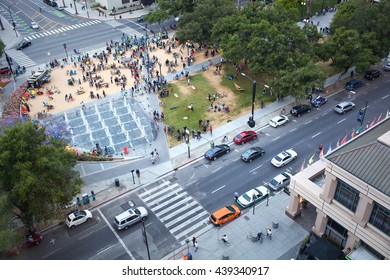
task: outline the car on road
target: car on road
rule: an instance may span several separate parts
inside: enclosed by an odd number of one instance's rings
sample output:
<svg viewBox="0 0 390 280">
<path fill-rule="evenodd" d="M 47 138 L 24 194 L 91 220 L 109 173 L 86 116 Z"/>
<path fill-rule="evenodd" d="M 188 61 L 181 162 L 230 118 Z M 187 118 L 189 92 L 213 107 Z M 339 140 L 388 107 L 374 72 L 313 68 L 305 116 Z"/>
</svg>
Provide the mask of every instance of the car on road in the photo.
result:
<svg viewBox="0 0 390 280">
<path fill-rule="evenodd" d="M 70 228 L 74 228 L 74 227 L 84 223 L 91 220 L 92 218 L 92 213 L 88 210 L 77 210 L 75 211 L 70 213 L 67 218 L 66 221 L 66 225 Z"/>
<path fill-rule="evenodd" d="M 295 116 L 299 117 L 303 114 L 311 111 L 311 106 L 309 105 L 303 104 L 299 104 L 301 105 L 294 106 L 290 111 L 291 114 Z"/>
<path fill-rule="evenodd" d="M 251 130 L 249 131 L 243 131 L 236 135 L 233 139 L 233 141 L 237 144 L 243 144 L 250 141 L 255 139 L 257 138 L 257 134 L 255 131 Z"/>
<path fill-rule="evenodd" d="M 386 63 L 388 64 L 384 65 L 383 70 L 386 71 L 390 71 L 390 63 Z"/>
<path fill-rule="evenodd" d="M 7 250 L 6 254 L 9 256 L 19 255 L 20 254 L 22 250 L 33 247 L 38 245 L 42 242 L 43 238 L 43 237 L 40 233 L 36 232 L 31 232 L 26 235 L 24 241 L 23 239 L 19 245 L 14 247 Z"/>
<path fill-rule="evenodd" d="M 345 86 L 346 89 L 350 91 L 352 91 L 362 86 L 363 86 L 363 82 L 360 80 L 355 79 L 348 81 Z"/>
<path fill-rule="evenodd" d="M 210 215 L 209 219 L 211 223 L 217 226 L 221 226 L 226 223 L 240 216 L 241 212 L 239 208 L 235 205 L 228 205 L 214 212 Z"/>
<path fill-rule="evenodd" d="M 284 124 L 289 121 L 288 117 L 284 115 L 281 115 L 277 116 L 273 118 L 269 121 L 269 125 L 275 128 Z"/>
<path fill-rule="evenodd" d="M 15 48 L 17 49 L 15 50 L 21 50 L 31 45 L 31 41 L 25 40 L 23 40 L 17 44 Z"/>
<path fill-rule="evenodd" d="M 355 108 L 355 104 L 349 101 L 345 101 L 338 104 L 334 107 L 334 111 L 340 114 L 344 114 L 349 111 Z"/>
<path fill-rule="evenodd" d="M 64 9 L 64 7 L 63 6 L 59 6 L 55 8 L 59 11 L 63 11 Z"/>
<path fill-rule="evenodd" d="M 2 67 L 4 68 L 0 68 L 0 76 L 7 75 L 5 76 L 9 76 L 11 73 L 11 69 L 8 67 Z"/>
<path fill-rule="evenodd" d="M 32 22 L 31 21 L 30 26 L 32 29 L 39 29 L 39 26 L 36 24 L 38 23 Z"/>
<path fill-rule="evenodd" d="M 281 167 L 296 159 L 297 157 L 297 153 L 292 149 L 288 149 L 290 150 L 286 150 L 280 153 L 271 160 L 271 162 L 274 166 L 279 167 Z"/>
<path fill-rule="evenodd" d="M 144 15 L 142 15 L 137 18 L 137 22 L 142 23 L 140 22 L 144 22 Z"/>
<path fill-rule="evenodd" d="M 277 191 L 289 184 L 292 176 L 291 174 L 287 172 L 282 172 L 284 173 L 279 174 L 272 179 L 268 184 L 268 185 L 272 190 Z"/>
<path fill-rule="evenodd" d="M 241 159 L 246 162 L 251 162 L 255 159 L 265 154 L 265 152 L 263 148 L 259 147 L 252 147 L 246 151 L 241 155 Z"/>
<path fill-rule="evenodd" d="M 52 7 L 58 7 L 58 4 L 54 1 L 49 1 L 48 5 L 50 5 Z"/>
<path fill-rule="evenodd" d="M 242 195 L 238 197 L 237 202 L 242 208 L 250 207 L 251 206 L 255 203 L 255 204 L 261 201 L 266 198 L 269 194 L 269 192 L 267 188 L 263 186 L 259 186 L 248 191 Z"/>
<path fill-rule="evenodd" d="M 313 107 L 319 107 L 327 103 L 328 102 L 327 98 L 325 98 L 321 96 L 317 96 L 311 103 Z"/>
<path fill-rule="evenodd" d="M 215 160 L 219 157 L 230 152 L 230 148 L 229 145 L 225 144 L 220 144 L 222 145 L 216 145 L 212 148 L 211 148 L 204 154 L 205 158 L 211 160 Z"/>
<path fill-rule="evenodd" d="M 365 72 L 365 76 L 364 77 L 369 80 L 375 80 L 373 79 L 378 78 L 380 77 L 382 73 L 378 70 L 370 69 Z"/>
<path fill-rule="evenodd" d="M 138 207 L 133 209 L 129 209 L 118 215 L 114 217 L 114 223 L 116 226 L 118 230 L 127 229 L 132 225 L 133 225 L 141 221 L 146 219 L 148 216 L 148 212 L 145 207 Z"/>
</svg>

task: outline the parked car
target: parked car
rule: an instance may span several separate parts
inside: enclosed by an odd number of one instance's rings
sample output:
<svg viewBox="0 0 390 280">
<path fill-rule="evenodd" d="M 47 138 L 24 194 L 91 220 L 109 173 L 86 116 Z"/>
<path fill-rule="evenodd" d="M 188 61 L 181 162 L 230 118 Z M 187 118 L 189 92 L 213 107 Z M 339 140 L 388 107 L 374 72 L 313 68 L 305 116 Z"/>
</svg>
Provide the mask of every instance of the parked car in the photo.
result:
<svg viewBox="0 0 390 280">
<path fill-rule="evenodd" d="M 283 115 L 279 115 L 281 116 L 277 116 L 273 118 L 269 121 L 269 125 L 273 127 L 277 127 L 282 125 L 289 121 L 288 117 Z"/>
<path fill-rule="evenodd" d="M 351 110 L 355 108 L 355 104 L 349 101 L 345 101 L 336 105 L 334 108 L 335 111 L 340 114 L 345 114 L 346 112 Z"/>
<path fill-rule="evenodd" d="M 48 4 L 52 7 L 58 7 L 58 4 L 54 1 L 52 1 Z"/>
<path fill-rule="evenodd" d="M 259 186 L 248 191 L 242 195 L 237 199 L 237 203 L 243 208 L 249 207 L 253 205 L 255 202 L 255 204 L 266 198 L 269 194 L 269 192 L 267 188 L 263 186 Z"/>
<path fill-rule="evenodd" d="M 33 247 L 38 245 L 42 242 L 43 238 L 43 237 L 40 233 L 36 232 L 31 232 L 27 234 L 26 233 L 25 239 L 21 241 L 21 243 L 17 246 L 13 248 L 7 250 L 6 253 L 9 256 L 19 255 L 23 249 L 25 249 Z"/>
<path fill-rule="evenodd" d="M 23 40 L 16 45 L 16 50 L 21 50 L 31 45 L 31 41 L 25 40 Z"/>
<path fill-rule="evenodd" d="M 274 166 L 279 167 L 281 167 L 296 159 L 297 158 L 297 154 L 293 149 L 289 149 L 280 153 L 271 160 L 271 162 Z"/>
<path fill-rule="evenodd" d="M 379 70 L 375 70 L 371 69 L 365 72 L 365 78 L 370 80 L 374 80 L 375 78 L 379 78 L 381 76 L 381 72 Z"/>
<path fill-rule="evenodd" d="M 118 230 L 127 229 L 132 225 L 133 225 L 147 218 L 148 216 L 148 211 L 143 207 L 138 207 L 133 209 L 129 209 L 118 215 L 114 217 L 114 223 Z"/>
<path fill-rule="evenodd" d="M 318 96 L 311 102 L 312 106 L 317 107 L 319 107 L 327 103 L 328 102 L 327 98 L 325 98 L 321 96 Z"/>
<path fill-rule="evenodd" d="M 360 80 L 355 79 L 348 81 L 345 86 L 346 89 L 350 91 L 352 91 L 362 86 L 363 86 L 363 82 Z"/>
<path fill-rule="evenodd" d="M 67 218 L 66 221 L 66 225 L 70 228 L 74 228 L 74 227 L 91 220 L 92 218 L 92 213 L 88 210 L 77 210 L 75 211 L 70 213 Z"/>
<path fill-rule="evenodd" d="M 302 104 L 300 105 L 294 106 L 290 111 L 291 114 L 295 116 L 299 117 L 303 114 L 311 111 L 311 107 L 310 105 Z"/>
<path fill-rule="evenodd" d="M 39 27 L 35 22 L 31 22 L 30 25 L 31 28 L 34 29 L 39 29 Z"/>
<path fill-rule="evenodd" d="M 265 152 L 263 148 L 259 147 L 252 147 L 246 151 L 241 155 L 241 159 L 246 162 L 251 162 L 255 159 L 265 154 Z"/>
<path fill-rule="evenodd" d="M 257 135 L 255 131 L 249 130 L 251 131 L 243 131 L 236 135 L 233 139 L 233 141 L 237 144 L 243 144 L 252 140 L 256 139 L 257 137 Z"/>
<path fill-rule="evenodd" d="M 11 69 L 8 67 L 4 67 L 0 69 L 0 76 L 7 75 L 8 77 L 11 73 Z"/>
<path fill-rule="evenodd" d="M 269 187 L 274 190 L 277 191 L 289 184 L 292 176 L 291 174 L 287 172 L 282 172 L 284 173 L 279 174 L 272 179 L 268 184 Z"/>
<path fill-rule="evenodd" d="M 221 226 L 226 223 L 240 216 L 241 212 L 239 208 L 235 205 L 228 205 L 212 213 L 209 218 L 212 224 L 216 225 L 217 226 Z"/>
<path fill-rule="evenodd" d="M 142 15 L 137 18 L 137 22 L 142 23 L 140 22 L 144 22 L 144 15 Z"/>
<path fill-rule="evenodd" d="M 383 70 L 386 71 L 390 71 L 390 63 L 386 63 L 388 64 L 384 65 Z"/>
<path fill-rule="evenodd" d="M 230 147 L 226 144 L 220 144 L 222 145 L 217 145 L 210 149 L 204 154 L 205 158 L 211 160 L 215 160 L 219 157 L 230 152 Z"/>
</svg>

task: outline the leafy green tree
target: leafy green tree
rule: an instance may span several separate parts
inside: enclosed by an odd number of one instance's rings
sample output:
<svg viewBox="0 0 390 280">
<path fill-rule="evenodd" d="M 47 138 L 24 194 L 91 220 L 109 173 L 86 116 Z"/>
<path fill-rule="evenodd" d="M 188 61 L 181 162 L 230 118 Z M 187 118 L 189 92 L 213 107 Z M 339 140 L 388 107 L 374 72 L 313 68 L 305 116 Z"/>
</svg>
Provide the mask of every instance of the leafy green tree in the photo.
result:
<svg viewBox="0 0 390 280">
<path fill-rule="evenodd" d="M 356 66 L 357 72 L 361 72 L 367 69 L 371 64 L 375 63 L 379 58 L 373 54 L 367 43 L 362 43 L 365 38 L 371 38 L 375 35 L 367 33 L 362 38 L 357 31 L 352 29 L 347 29 L 343 27 L 337 29 L 335 33 L 331 37 L 325 44 L 325 51 L 332 61 L 332 64 L 340 68 L 344 69 L 345 73 L 351 66 Z"/>
<path fill-rule="evenodd" d="M 0 196 L 6 196 L 14 215 L 18 217 L 27 228 L 31 228 L 34 222 L 40 222 L 45 221 L 56 216 L 71 199 L 79 192 L 82 181 L 78 172 L 73 169 L 76 163 L 75 155 L 71 152 L 65 150 L 66 142 L 60 139 L 55 138 L 46 134 L 44 128 L 36 126 L 32 122 L 28 122 L 9 128 L 5 128 L 0 138 Z"/>
<path fill-rule="evenodd" d="M 213 27 L 218 20 L 222 18 L 228 18 L 235 13 L 236 13 L 236 9 L 234 5 L 233 1 L 227 0 L 196 0 L 194 6 L 194 10 L 191 12 L 187 12 L 180 16 L 180 23 L 178 28 L 176 34 L 180 41 L 184 41 L 188 40 L 193 41 L 199 43 L 207 42 L 211 42 L 211 35 Z"/>
<path fill-rule="evenodd" d="M 280 70 L 277 74 L 276 78 L 272 85 L 275 93 L 284 96 L 290 95 L 294 96 L 297 100 L 304 99 L 307 95 L 314 88 L 318 87 L 322 87 L 325 79 L 326 78 L 325 74 L 318 66 L 313 63 L 309 63 L 304 66 L 292 71 Z"/>
<path fill-rule="evenodd" d="M 5 46 L 2 40 L 0 38 L 0 57 L 2 57 L 2 54 L 3 56 Z"/>
<path fill-rule="evenodd" d="M 152 22 L 150 23 L 156 22 L 159 24 L 160 30 L 161 32 L 161 25 L 160 27 L 161 22 L 162 22 L 168 18 L 169 18 L 169 13 L 168 15 L 167 11 L 161 9 L 157 9 L 157 10 L 153 12 L 146 15 L 145 20 L 148 22 Z"/>
<path fill-rule="evenodd" d="M 159 0 L 158 3 L 157 9 L 151 12 L 147 15 L 147 20 L 150 22 L 161 22 L 164 20 L 168 19 L 172 16 L 176 17 L 185 13 L 190 13 L 192 12 L 197 1 L 189 0 Z M 162 15 L 166 16 L 160 21 L 152 21 L 156 18 L 160 19 L 161 14 Z M 155 16 L 155 14 L 159 14 L 160 16 Z"/>
<path fill-rule="evenodd" d="M 330 26 L 331 33 L 335 33 L 340 28 L 351 29 L 356 30 L 360 36 L 367 32 L 375 34 L 375 39 L 372 34 L 370 37 L 374 40 L 375 44 L 371 44 L 370 48 L 373 54 L 379 58 L 387 56 L 390 49 L 390 5 L 390 1 L 382 1 L 379 3 L 374 3 L 370 1 L 360 0 L 351 0 L 349 1 L 340 3 Z"/>
</svg>

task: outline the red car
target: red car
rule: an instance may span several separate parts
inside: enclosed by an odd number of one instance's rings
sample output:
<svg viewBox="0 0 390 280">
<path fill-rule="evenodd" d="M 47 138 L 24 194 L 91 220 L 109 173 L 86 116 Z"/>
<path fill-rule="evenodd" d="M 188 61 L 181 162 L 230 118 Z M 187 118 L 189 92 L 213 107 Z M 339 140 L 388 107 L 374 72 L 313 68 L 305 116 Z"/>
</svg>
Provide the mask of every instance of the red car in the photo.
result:
<svg viewBox="0 0 390 280">
<path fill-rule="evenodd" d="M 26 235 L 26 239 L 20 243 L 17 247 L 10 249 L 7 251 L 7 255 L 11 256 L 15 255 L 19 255 L 23 249 L 32 247 L 38 245 L 42 242 L 43 238 L 44 237 L 40 234 L 36 232 L 34 232 Z"/>
<path fill-rule="evenodd" d="M 237 144 L 243 144 L 257 138 L 257 136 L 256 132 L 251 130 L 252 131 L 243 131 L 236 135 L 233 139 L 233 141 Z"/>
</svg>

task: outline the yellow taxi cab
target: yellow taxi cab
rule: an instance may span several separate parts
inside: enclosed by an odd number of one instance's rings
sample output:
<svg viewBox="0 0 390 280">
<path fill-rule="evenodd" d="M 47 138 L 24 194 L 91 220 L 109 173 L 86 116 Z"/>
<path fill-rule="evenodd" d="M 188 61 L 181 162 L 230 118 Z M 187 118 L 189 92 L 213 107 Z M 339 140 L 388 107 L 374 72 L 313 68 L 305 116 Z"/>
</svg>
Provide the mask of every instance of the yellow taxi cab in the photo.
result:
<svg viewBox="0 0 390 280">
<path fill-rule="evenodd" d="M 211 214 L 209 218 L 212 224 L 217 225 L 215 226 L 220 226 L 238 217 L 241 213 L 239 207 L 235 205 L 228 205 Z"/>
</svg>

